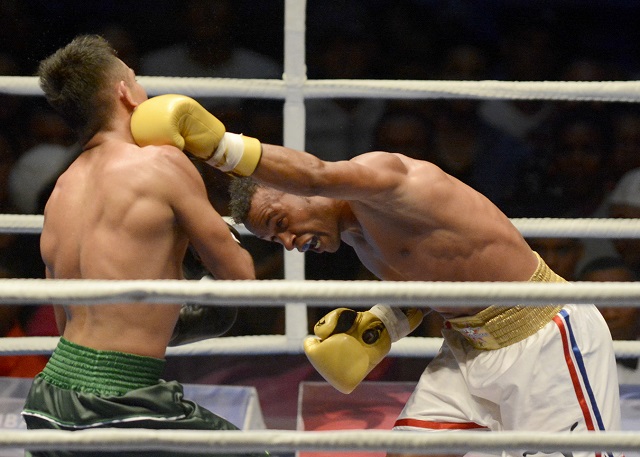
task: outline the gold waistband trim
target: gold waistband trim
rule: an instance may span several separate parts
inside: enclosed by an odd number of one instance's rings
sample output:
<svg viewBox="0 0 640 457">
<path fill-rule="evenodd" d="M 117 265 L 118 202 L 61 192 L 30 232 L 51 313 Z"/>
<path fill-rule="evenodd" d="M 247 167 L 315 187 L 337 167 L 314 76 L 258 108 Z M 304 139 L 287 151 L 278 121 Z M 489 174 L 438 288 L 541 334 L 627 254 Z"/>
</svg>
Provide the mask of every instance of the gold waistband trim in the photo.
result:
<svg viewBox="0 0 640 457">
<path fill-rule="evenodd" d="M 536 306 L 528 306 L 518 305 L 511 307 L 497 306 L 493 305 L 474 315 L 448 319 L 445 326 L 461 333 L 473 347 L 483 350 L 493 350 L 505 347 L 518 342 L 534 334 L 552 320 L 555 315 L 562 309 L 562 305 Z M 538 261 L 538 266 L 528 282 L 566 282 L 563 278 L 552 271 L 537 253 Z"/>
</svg>

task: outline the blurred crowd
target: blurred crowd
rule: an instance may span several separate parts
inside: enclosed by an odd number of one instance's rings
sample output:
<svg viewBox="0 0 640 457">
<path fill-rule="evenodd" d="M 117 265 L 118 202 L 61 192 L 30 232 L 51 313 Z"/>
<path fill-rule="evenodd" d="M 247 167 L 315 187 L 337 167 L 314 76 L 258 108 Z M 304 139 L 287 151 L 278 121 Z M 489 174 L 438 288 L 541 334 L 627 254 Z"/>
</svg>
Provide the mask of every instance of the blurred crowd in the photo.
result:
<svg viewBox="0 0 640 457">
<path fill-rule="evenodd" d="M 510 217 L 640 217 L 640 104 L 533 100 L 394 100 L 368 99 L 311 99 L 306 101 L 306 150 L 326 160 L 342 160 L 370 150 L 397 152 L 433 162 L 489 197 Z M 306 64 L 309 79 L 483 80 L 534 81 L 634 81 L 640 74 L 640 32 L 634 20 L 640 13 L 640 3 L 631 0 L 534 2 L 510 0 L 307 0 Z M 33 76 L 39 61 L 80 33 L 99 33 L 106 37 L 139 76 L 258 78 L 281 79 L 283 71 L 284 1 L 226 0 L 104 0 L 96 3 L 65 0 L 0 0 L 0 75 Z M 41 214 L 55 179 L 82 150 L 67 127 L 40 97 L 0 94 L 0 213 Z M 553 269 L 570 281 L 635 281 L 640 273 L 640 241 L 559 239 L 528 240 Z M 282 101 L 229 98 L 197 98 L 233 131 L 246 133 L 268 143 L 282 144 Z M 0 235 L 0 274 L 4 277 L 44 277 L 36 235 L 4 235 Z M 333 254 L 306 254 L 306 277 L 310 279 L 373 280 L 348 246 Z M 4 335 L 56 335 L 48 307 L 1 307 Z M 231 335 L 284 333 L 283 311 L 277 308 L 243 308 Z M 253 254 L 260 279 L 283 278 L 282 248 L 247 236 L 242 241 Z M 629 307 L 622 318 L 607 310 L 615 339 L 638 339 L 637 312 Z M 228 377 L 191 366 L 185 371 L 177 360 L 173 370 L 189 380 L 229 383 L 247 381 L 236 371 Z M 209 169 L 201 169 L 215 207 L 224 215 L 226 203 L 225 178 Z M 384 379 L 413 379 L 414 371 L 410 364 L 390 360 Z M 415 334 L 438 337 L 440 323 L 434 315 Z M 301 359 L 288 366 L 299 367 L 298 377 L 312 377 L 308 364 Z M 333 305 L 309 310 L 310 326 Z M 265 370 L 276 370 L 284 364 L 270 360 L 263 363 Z M 3 364 L 0 356 L 0 375 L 12 374 Z M 255 362 L 248 363 L 246 369 L 255 371 Z"/>
</svg>

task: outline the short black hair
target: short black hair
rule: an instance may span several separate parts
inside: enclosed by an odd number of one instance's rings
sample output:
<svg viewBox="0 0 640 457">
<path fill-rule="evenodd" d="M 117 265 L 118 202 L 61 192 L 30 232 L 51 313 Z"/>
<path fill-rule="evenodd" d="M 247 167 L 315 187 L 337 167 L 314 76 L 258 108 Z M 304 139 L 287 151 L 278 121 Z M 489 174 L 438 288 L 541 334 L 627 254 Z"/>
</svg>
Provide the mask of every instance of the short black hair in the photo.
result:
<svg viewBox="0 0 640 457">
<path fill-rule="evenodd" d="M 65 120 L 76 133 L 82 143 L 86 142 L 100 129 L 109 124 L 115 102 L 111 100 L 108 89 L 113 80 L 124 76 L 114 49 L 105 39 L 97 35 L 80 35 L 48 57 L 40 62 L 37 72 L 40 85 L 48 102 Z"/>
<path fill-rule="evenodd" d="M 230 202 L 229 205 L 230 215 L 236 223 L 245 223 L 251 208 L 251 202 L 254 195 L 259 186 L 259 184 L 249 177 L 238 177 L 231 180 L 229 187 Z"/>
</svg>

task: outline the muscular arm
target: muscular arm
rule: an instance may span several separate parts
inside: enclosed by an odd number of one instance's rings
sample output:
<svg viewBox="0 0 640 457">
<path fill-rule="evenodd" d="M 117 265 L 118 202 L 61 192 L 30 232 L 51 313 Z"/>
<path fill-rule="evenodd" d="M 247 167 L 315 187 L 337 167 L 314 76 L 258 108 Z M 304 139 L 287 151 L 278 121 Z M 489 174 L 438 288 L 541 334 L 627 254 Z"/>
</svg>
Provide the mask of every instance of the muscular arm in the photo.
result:
<svg viewBox="0 0 640 457">
<path fill-rule="evenodd" d="M 329 162 L 321 160 L 314 155 L 281 146 L 262 144 L 262 155 L 258 166 L 252 175 L 254 179 L 284 191 L 301 195 L 319 195 L 336 198 L 357 200 L 374 196 L 380 192 L 395 188 L 401 184 L 407 173 L 406 164 L 395 154 L 380 152 L 370 152 L 356 157 L 348 161 Z"/>
<path fill-rule="evenodd" d="M 260 143 L 256 138 L 226 132 L 223 124 L 194 100 L 181 95 L 165 94 L 148 100 L 138 106 L 131 119 L 131 131 L 138 145 L 171 144 L 190 153 L 210 165 L 223 171 L 245 176 L 251 175 L 258 180 L 284 191 L 301 195 L 319 195 L 336 198 L 359 200 L 397 187 L 406 175 L 406 162 L 408 158 L 401 159 L 399 155 L 379 152 L 366 153 L 349 161 L 325 162 L 310 154 L 284 147 Z"/>
<path fill-rule="evenodd" d="M 166 155 L 168 168 L 166 185 L 170 192 L 171 204 L 175 212 L 178 225 L 182 227 L 206 267 L 216 279 L 255 279 L 254 265 L 250 254 L 235 241 L 226 223 L 210 203 L 203 180 L 190 160 L 180 152 L 171 147 L 165 147 L 170 149 Z"/>
</svg>

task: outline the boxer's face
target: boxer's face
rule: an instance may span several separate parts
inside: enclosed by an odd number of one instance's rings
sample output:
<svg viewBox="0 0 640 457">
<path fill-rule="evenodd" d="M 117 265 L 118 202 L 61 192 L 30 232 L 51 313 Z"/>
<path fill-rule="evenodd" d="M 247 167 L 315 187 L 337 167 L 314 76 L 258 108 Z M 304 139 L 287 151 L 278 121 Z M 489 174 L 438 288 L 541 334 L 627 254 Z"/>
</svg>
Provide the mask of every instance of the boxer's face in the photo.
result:
<svg viewBox="0 0 640 457">
<path fill-rule="evenodd" d="M 253 197 L 250 210 L 245 225 L 248 229 L 258 237 L 265 240 L 280 243 L 288 250 L 296 249 L 301 252 L 311 251 L 316 252 L 335 252 L 340 245 L 340 237 L 336 217 L 331 200 L 320 197 L 303 197 L 271 190 L 259 189 Z"/>
</svg>

